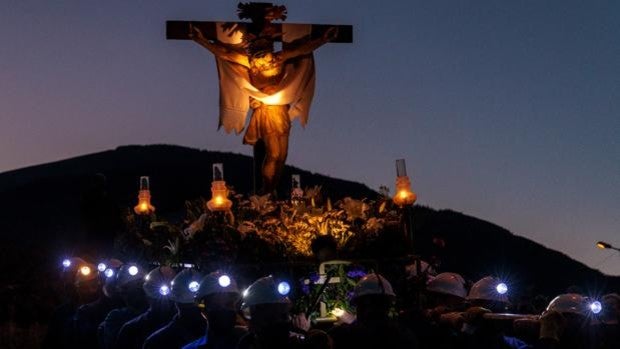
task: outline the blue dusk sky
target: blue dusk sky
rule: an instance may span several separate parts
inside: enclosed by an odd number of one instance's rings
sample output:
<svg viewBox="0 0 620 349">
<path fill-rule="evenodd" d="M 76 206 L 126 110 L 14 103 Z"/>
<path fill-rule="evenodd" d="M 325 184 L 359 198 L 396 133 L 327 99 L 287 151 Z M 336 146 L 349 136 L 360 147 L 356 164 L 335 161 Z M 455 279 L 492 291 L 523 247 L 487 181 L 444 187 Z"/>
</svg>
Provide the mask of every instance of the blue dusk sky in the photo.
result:
<svg viewBox="0 0 620 349">
<path fill-rule="evenodd" d="M 294 123 L 288 163 L 316 172 L 365 183 L 375 189 L 384 184 L 393 188 L 395 178 L 394 159 L 404 158 L 420 203 L 439 209 L 448 208 L 490 221 L 610 274 L 620 275 L 620 254 L 596 249 L 594 243 L 601 239 L 620 246 L 620 1 L 527 0 L 433 1 L 287 0 L 289 22 L 353 24 L 354 44 L 329 44 L 317 50 L 317 90 L 306 130 Z M 241 144 L 241 138 L 217 131 L 218 99 L 217 74 L 212 54 L 190 41 L 165 41 L 165 21 L 175 19 L 210 20 L 236 20 L 236 1 L 83 1 L 3 0 L 0 17 L 0 172 L 132 144 L 171 143 L 203 149 L 251 154 L 251 148 Z"/>
</svg>

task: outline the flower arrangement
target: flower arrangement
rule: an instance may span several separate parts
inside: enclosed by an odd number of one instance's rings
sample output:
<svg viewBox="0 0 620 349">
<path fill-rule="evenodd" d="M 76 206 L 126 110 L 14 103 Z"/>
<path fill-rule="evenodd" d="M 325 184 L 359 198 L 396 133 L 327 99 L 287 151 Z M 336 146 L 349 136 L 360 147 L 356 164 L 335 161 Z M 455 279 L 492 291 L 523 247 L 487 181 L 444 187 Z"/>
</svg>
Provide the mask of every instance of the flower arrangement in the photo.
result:
<svg viewBox="0 0 620 349">
<path fill-rule="evenodd" d="M 162 263 L 169 262 L 190 261 L 194 263 L 234 262 L 240 250 L 246 255 L 253 247 L 257 256 L 271 253 L 289 260 L 300 259 L 312 256 L 311 243 L 316 237 L 328 235 L 332 237 L 341 251 L 350 249 L 361 241 L 368 242 L 379 236 L 387 224 L 398 222 L 400 216 L 386 195 L 377 200 L 358 200 L 347 197 L 332 204 L 331 199 L 323 199 L 320 186 L 305 189 L 303 199 L 293 201 L 273 201 L 269 195 L 245 197 L 230 191 L 230 197 L 233 202 L 232 208 L 224 212 L 212 212 L 206 209 L 206 202 L 203 198 L 186 202 L 184 221 L 177 223 L 159 220 L 153 215 L 149 217 L 150 224 L 144 225 L 144 218 L 128 212 L 125 221 L 128 229 L 116 242 L 128 253 Z"/>
</svg>

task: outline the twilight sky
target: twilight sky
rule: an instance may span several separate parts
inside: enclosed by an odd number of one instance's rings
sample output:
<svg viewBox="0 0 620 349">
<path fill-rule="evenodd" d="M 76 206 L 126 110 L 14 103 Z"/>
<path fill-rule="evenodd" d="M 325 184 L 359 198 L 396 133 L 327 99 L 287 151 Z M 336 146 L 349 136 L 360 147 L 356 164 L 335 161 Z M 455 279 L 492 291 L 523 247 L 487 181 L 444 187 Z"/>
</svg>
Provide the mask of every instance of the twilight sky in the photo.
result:
<svg viewBox="0 0 620 349">
<path fill-rule="evenodd" d="M 620 275 L 620 253 L 595 249 L 594 242 L 601 239 L 620 246 L 620 2 L 615 0 L 430 1 L 286 0 L 290 22 L 354 24 L 354 44 L 329 44 L 317 51 L 317 90 L 307 129 L 294 124 L 288 162 L 305 169 L 368 184 L 375 189 L 384 183 L 394 188 L 394 159 L 404 158 L 420 203 L 439 209 L 448 208 L 487 220 L 569 255 L 609 274 Z M 164 22 L 171 19 L 236 20 L 236 1 L 212 0 L 176 1 L 55 1 L 3 0 L 0 15 L 0 172 L 130 144 L 172 143 L 204 149 L 251 154 L 251 147 L 241 145 L 241 138 L 217 132 L 218 97 L 216 68 L 211 53 L 188 41 L 165 41 Z"/>
</svg>

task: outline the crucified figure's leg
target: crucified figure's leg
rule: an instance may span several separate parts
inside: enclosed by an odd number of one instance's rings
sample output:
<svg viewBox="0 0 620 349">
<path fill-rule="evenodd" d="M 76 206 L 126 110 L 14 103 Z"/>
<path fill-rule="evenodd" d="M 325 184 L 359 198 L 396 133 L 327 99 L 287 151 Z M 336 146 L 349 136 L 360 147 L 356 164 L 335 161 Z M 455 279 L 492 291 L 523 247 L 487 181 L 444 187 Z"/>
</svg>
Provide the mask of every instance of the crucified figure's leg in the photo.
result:
<svg viewBox="0 0 620 349">
<path fill-rule="evenodd" d="M 288 134 L 278 135 L 280 134 L 273 134 L 264 137 L 266 153 L 262 168 L 263 184 L 263 193 L 266 194 L 275 192 L 278 183 L 284 167 L 287 156 L 288 148 Z"/>
</svg>

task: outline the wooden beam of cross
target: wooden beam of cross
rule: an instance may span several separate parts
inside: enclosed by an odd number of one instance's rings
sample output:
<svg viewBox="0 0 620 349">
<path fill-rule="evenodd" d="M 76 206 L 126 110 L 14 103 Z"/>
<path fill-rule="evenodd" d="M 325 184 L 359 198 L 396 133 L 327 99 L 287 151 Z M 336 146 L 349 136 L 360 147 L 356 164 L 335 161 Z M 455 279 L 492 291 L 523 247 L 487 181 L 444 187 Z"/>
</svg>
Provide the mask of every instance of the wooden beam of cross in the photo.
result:
<svg viewBox="0 0 620 349">
<path fill-rule="evenodd" d="M 191 21 L 171 20 L 166 22 L 166 39 L 171 40 L 192 40 L 190 29 L 192 26 L 201 30 L 207 39 L 214 40 L 218 39 L 218 26 L 231 27 L 236 25 L 243 32 L 249 23 L 247 22 L 225 22 L 203 21 Z M 353 43 L 353 27 L 350 25 L 336 25 L 314 24 L 282 23 L 273 23 L 273 25 L 279 33 L 283 33 L 289 30 L 297 32 L 299 27 L 306 27 L 310 26 L 310 39 L 322 37 L 329 28 L 334 27 L 338 28 L 337 35 L 329 42 L 334 43 Z M 282 35 L 276 41 L 282 41 Z"/>
</svg>

